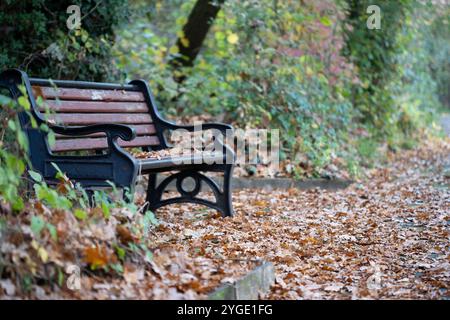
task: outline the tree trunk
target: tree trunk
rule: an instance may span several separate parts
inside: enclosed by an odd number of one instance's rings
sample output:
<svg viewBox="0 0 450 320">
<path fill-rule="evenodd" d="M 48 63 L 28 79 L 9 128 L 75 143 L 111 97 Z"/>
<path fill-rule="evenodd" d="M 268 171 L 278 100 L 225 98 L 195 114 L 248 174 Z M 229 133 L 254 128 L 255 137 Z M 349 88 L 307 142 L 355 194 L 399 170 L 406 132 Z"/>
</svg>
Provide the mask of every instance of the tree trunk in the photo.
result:
<svg viewBox="0 0 450 320">
<path fill-rule="evenodd" d="M 183 28 L 183 37 L 178 38 L 176 45 L 178 48 L 179 55 L 171 59 L 170 63 L 175 70 L 178 70 L 183 67 L 189 67 L 193 66 L 195 60 L 200 50 L 209 30 L 221 7 L 225 0 L 197 0 L 194 7 L 191 12 L 186 23 Z M 175 78 L 178 82 L 182 82 L 186 76 L 176 76 Z"/>
</svg>

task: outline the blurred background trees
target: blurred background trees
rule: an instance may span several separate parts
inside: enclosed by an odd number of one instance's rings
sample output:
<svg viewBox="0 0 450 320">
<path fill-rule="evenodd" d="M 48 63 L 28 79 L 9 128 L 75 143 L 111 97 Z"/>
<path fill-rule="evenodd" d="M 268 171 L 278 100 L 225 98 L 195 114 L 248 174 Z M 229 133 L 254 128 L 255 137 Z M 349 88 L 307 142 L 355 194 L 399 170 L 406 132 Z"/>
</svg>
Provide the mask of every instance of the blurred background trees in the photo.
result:
<svg viewBox="0 0 450 320">
<path fill-rule="evenodd" d="M 419 135 L 432 128 L 435 113 L 449 103 L 449 6 L 438 1 L 338 0 L 179 0 L 79 1 L 5 0 L 0 5 L 0 27 L 3 35 L 0 56 L 0 68 L 20 67 L 35 76 L 71 79 L 109 81 L 143 78 L 149 81 L 162 110 L 168 115 L 181 115 L 187 118 L 211 116 L 220 121 L 232 122 L 239 127 L 277 128 L 281 130 L 283 158 L 286 162 L 285 171 L 296 176 L 326 176 L 334 168 L 345 169 L 351 174 L 357 174 L 360 164 L 368 164 L 385 148 L 394 149 L 413 146 Z M 67 5 L 79 3 L 83 18 L 80 31 L 70 31 L 66 29 Z M 382 15 L 381 30 L 370 30 L 366 26 L 368 5 L 379 5 Z"/>
</svg>

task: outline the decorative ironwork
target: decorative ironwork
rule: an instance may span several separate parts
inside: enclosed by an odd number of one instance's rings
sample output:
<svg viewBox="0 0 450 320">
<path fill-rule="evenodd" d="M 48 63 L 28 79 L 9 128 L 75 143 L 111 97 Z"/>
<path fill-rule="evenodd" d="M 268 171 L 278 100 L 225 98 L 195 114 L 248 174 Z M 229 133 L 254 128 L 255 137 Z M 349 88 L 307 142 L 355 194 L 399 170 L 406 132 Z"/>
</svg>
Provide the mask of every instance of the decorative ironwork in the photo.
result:
<svg viewBox="0 0 450 320">
<path fill-rule="evenodd" d="M 223 165 L 222 169 L 224 173 L 224 180 L 222 190 L 214 180 L 195 170 L 189 170 L 181 171 L 166 178 L 156 187 L 156 173 L 149 174 L 149 182 L 147 194 L 148 209 L 154 211 L 163 206 L 171 204 L 187 202 L 201 204 L 219 211 L 224 216 L 230 216 L 233 214 L 231 200 L 231 185 L 232 165 Z M 210 187 L 215 199 L 215 202 L 198 197 L 203 185 L 203 183 Z M 179 196 L 167 199 L 163 199 L 163 195 L 169 184 L 174 181 Z M 194 183 L 193 189 L 189 191 L 183 188 L 183 181 L 188 178 L 192 178 Z"/>
</svg>

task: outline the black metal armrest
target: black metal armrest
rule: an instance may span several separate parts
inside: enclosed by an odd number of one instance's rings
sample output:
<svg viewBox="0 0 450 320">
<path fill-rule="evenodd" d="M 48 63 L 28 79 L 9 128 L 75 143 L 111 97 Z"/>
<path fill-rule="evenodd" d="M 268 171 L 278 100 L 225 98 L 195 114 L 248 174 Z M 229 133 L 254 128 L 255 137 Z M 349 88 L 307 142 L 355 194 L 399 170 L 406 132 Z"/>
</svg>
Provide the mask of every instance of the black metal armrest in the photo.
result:
<svg viewBox="0 0 450 320">
<path fill-rule="evenodd" d="M 128 141 L 132 140 L 136 137 L 136 133 L 134 128 L 125 125 L 117 124 L 97 124 L 93 125 L 79 127 L 67 127 L 55 125 L 51 125 L 48 127 L 56 133 L 69 136 L 81 136 L 88 135 L 94 133 L 103 132 L 107 134 L 111 139 L 121 138 L 123 140 Z"/>
<path fill-rule="evenodd" d="M 223 136 L 225 141 L 227 130 L 233 132 L 234 128 L 230 125 L 221 123 L 202 123 L 201 126 L 202 131 L 211 130 L 219 130 Z M 190 132 L 194 132 L 199 127 L 194 125 L 179 125 L 159 118 L 160 123 L 164 129 L 168 129 L 173 130 L 182 129 L 186 130 Z M 219 139 L 218 140 L 219 145 L 223 148 L 223 152 L 229 160 L 226 161 L 234 161 L 236 157 L 235 153 L 232 148 L 226 144 L 223 140 Z"/>
<path fill-rule="evenodd" d="M 214 129 L 219 130 L 225 137 L 226 135 L 227 130 L 233 131 L 233 127 L 232 126 L 228 124 L 218 123 L 204 123 L 200 124 L 202 131 Z M 162 124 L 164 127 L 172 130 L 183 129 L 191 132 L 196 131 L 194 130 L 198 128 L 198 126 L 192 125 L 180 125 L 167 121 L 163 121 Z"/>
</svg>

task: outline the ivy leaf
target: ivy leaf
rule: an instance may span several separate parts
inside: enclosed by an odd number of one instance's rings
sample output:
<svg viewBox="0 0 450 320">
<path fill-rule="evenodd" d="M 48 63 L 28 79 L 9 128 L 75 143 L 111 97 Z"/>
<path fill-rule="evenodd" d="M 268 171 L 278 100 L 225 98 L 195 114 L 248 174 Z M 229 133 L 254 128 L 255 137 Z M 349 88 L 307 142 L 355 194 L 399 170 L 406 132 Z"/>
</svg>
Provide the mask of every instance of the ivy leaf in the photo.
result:
<svg viewBox="0 0 450 320">
<path fill-rule="evenodd" d="M 8 122 L 8 127 L 13 131 L 17 130 L 16 129 L 16 124 L 14 120 L 10 119 Z"/>
<path fill-rule="evenodd" d="M 39 183 L 42 182 L 43 179 L 41 174 L 37 172 L 30 170 L 28 172 L 31 177 L 34 181 Z"/>
<path fill-rule="evenodd" d="M 159 223 L 156 217 L 153 212 L 149 211 L 148 210 L 145 214 L 144 219 L 154 225 L 157 225 Z"/>
<path fill-rule="evenodd" d="M 17 135 L 17 139 L 20 147 L 23 149 L 27 150 L 28 146 L 28 141 L 26 135 L 21 131 L 16 131 Z"/>
<path fill-rule="evenodd" d="M 47 229 L 49 232 L 53 240 L 56 241 L 57 239 L 57 232 L 56 228 L 53 224 L 47 223 L 46 225 Z"/>
<path fill-rule="evenodd" d="M 46 223 L 45 222 L 41 217 L 37 216 L 33 216 L 31 219 L 31 223 L 30 227 L 32 231 L 35 235 L 39 237 L 41 233 L 44 228 Z"/>
<path fill-rule="evenodd" d="M 48 132 L 49 130 L 49 128 L 47 124 L 43 123 L 42 123 L 39 128 L 40 128 L 40 130 L 44 132 Z"/>
<path fill-rule="evenodd" d="M 13 101 L 13 100 L 8 97 L 4 95 L 0 94 L 0 105 L 4 106 L 11 105 Z"/>
<path fill-rule="evenodd" d="M 12 209 L 17 212 L 22 211 L 24 208 L 25 207 L 23 199 L 18 197 L 18 199 L 17 197 L 13 203 L 12 208 Z"/>
<path fill-rule="evenodd" d="M 110 209 L 108 205 L 105 201 L 102 201 L 101 206 L 103 213 L 105 218 L 108 219 L 110 216 Z"/>
<path fill-rule="evenodd" d="M 117 255 L 119 259 L 124 260 L 126 253 L 125 249 L 118 246 L 115 247 Z"/>
<path fill-rule="evenodd" d="M 19 97 L 17 101 L 18 101 L 19 105 L 23 107 L 26 110 L 30 110 L 30 103 L 28 99 L 24 96 L 20 96 L 22 97 Z"/>
<path fill-rule="evenodd" d="M 86 211 L 80 209 L 76 209 L 74 212 L 74 216 L 78 219 L 80 220 L 84 220 L 87 218 L 87 214 Z"/>
</svg>

